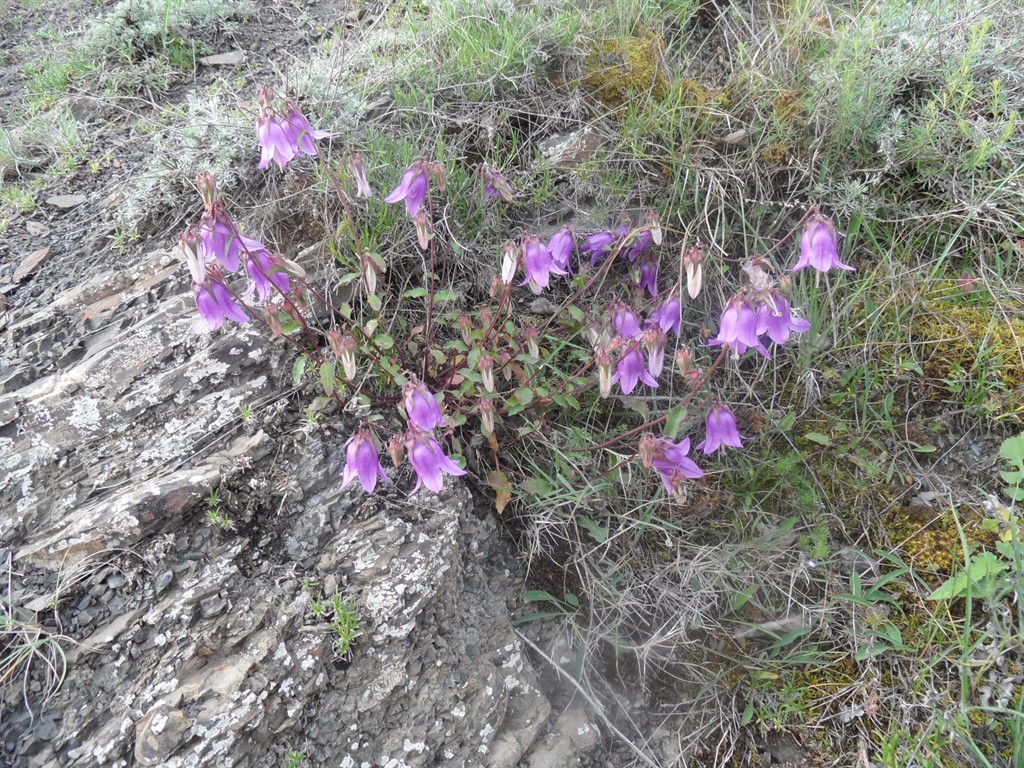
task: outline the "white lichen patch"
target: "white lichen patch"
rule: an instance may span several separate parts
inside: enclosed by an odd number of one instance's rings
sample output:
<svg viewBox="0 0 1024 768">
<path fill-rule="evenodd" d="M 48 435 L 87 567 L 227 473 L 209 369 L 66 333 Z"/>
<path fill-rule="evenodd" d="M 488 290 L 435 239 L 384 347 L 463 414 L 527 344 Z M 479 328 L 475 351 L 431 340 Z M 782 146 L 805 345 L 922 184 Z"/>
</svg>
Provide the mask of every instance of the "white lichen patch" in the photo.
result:
<svg viewBox="0 0 1024 768">
<path fill-rule="evenodd" d="M 73 427 L 81 432 L 92 433 L 98 430 L 103 425 L 98 400 L 94 398 L 85 396 L 79 396 L 74 399 L 70 412 L 67 417 L 67 422 Z"/>
</svg>

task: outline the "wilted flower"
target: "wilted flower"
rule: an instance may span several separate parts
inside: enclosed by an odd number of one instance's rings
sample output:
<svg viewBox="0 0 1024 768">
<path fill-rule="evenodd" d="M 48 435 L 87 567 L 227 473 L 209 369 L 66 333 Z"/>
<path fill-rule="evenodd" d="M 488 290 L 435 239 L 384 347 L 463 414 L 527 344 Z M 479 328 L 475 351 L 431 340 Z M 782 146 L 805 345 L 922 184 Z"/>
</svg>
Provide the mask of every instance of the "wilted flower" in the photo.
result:
<svg viewBox="0 0 1024 768">
<path fill-rule="evenodd" d="M 351 438 L 346 449 L 346 462 L 342 475 L 342 488 L 346 488 L 357 476 L 366 493 L 372 493 L 375 489 L 378 478 L 387 483 L 391 482 L 380 465 L 378 448 L 373 438 L 362 429 Z"/>
<path fill-rule="evenodd" d="M 183 232 L 179 234 L 179 244 L 192 278 L 193 283 L 200 284 L 204 283 L 206 278 L 206 266 L 205 259 L 201 250 L 201 238 L 194 226 L 190 226 Z"/>
<path fill-rule="evenodd" d="M 403 388 L 404 406 L 410 422 L 416 429 L 428 432 L 439 426 L 447 426 L 437 401 L 435 397 L 422 382 L 411 381 Z"/>
<path fill-rule="evenodd" d="M 601 347 L 595 351 L 595 362 L 598 372 L 599 390 L 601 398 L 607 398 L 610 396 L 613 379 L 612 365 L 613 361 L 611 351 L 605 347 Z"/>
<path fill-rule="evenodd" d="M 509 183 L 501 173 L 496 169 L 485 163 L 481 165 L 480 172 L 484 185 L 485 198 L 488 200 L 500 197 L 507 202 L 512 202 L 514 198 L 512 189 Z"/>
<path fill-rule="evenodd" d="M 212 332 L 220 328 L 226 319 L 231 319 L 241 323 L 248 322 L 249 317 L 245 310 L 240 306 L 227 288 L 221 283 L 215 280 L 209 280 L 202 284 L 193 284 L 193 292 L 200 315 L 207 328 Z"/>
<path fill-rule="evenodd" d="M 645 216 L 645 220 L 649 228 L 654 245 L 661 245 L 663 237 L 663 232 L 661 226 L 660 216 L 654 211 L 650 209 Z"/>
<path fill-rule="evenodd" d="M 730 300 L 722 314 L 718 336 L 709 342 L 708 346 L 716 346 L 726 344 L 732 349 L 737 357 L 743 354 L 750 348 L 755 348 L 767 357 L 771 357 L 768 352 L 758 338 L 758 318 L 754 308 L 745 296 L 737 296 Z"/>
<path fill-rule="evenodd" d="M 807 222 L 801 240 L 801 252 L 797 265 L 790 271 L 797 271 L 809 266 L 821 272 L 826 272 L 834 267 L 843 270 L 851 271 L 855 268 L 841 262 L 838 256 L 838 237 L 835 229 L 830 219 L 819 215 L 814 215 Z"/>
<path fill-rule="evenodd" d="M 690 447 L 690 441 L 688 437 L 676 444 L 665 438 L 656 438 L 646 432 L 640 443 L 639 450 L 642 462 L 646 467 L 655 469 L 659 473 L 668 494 L 673 495 L 681 490 L 687 479 L 698 479 L 704 476 L 697 464 L 687 457 Z"/>
<path fill-rule="evenodd" d="M 617 239 L 615 234 L 611 232 L 600 232 L 587 237 L 579 249 L 581 255 L 590 254 L 592 267 L 611 250 Z"/>
<path fill-rule="evenodd" d="M 430 228 L 428 219 L 425 211 L 421 210 L 414 216 L 414 223 L 417 235 L 418 245 L 425 251 L 429 246 L 430 238 Z"/>
<path fill-rule="evenodd" d="M 625 395 L 630 395 L 640 381 L 653 388 L 659 387 L 657 380 L 652 377 L 645 368 L 642 356 L 638 345 L 634 342 L 620 358 L 616 366 L 616 372 L 612 382 L 617 381 Z"/>
<path fill-rule="evenodd" d="M 269 299 L 275 287 L 283 294 L 287 294 L 290 289 L 290 278 L 285 272 L 276 267 L 275 259 L 264 250 L 250 251 L 245 256 L 245 270 L 254 283 L 252 287 L 263 301 Z"/>
<path fill-rule="evenodd" d="M 558 231 L 552 236 L 547 245 L 548 250 L 551 253 L 552 263 L 565 274 L 572 274 L 571 256 L 574 248 L 574 238 L 571 230 L 567 227 Z"/>
<path fill-rule="evenodd" d="M 683 346 L 676 351 L 676 362 L 679 372 L 688 383 L 695 386 L 699 381 L 703 374 L 702 370 L 696 366 L 693 360 L 693 353 L 689 346 Z"/>
<path fill-rule="evenodd" d="M 531 291 L 538 295 L 548 286 L 550 273 L 559 274 L 565 274 L 565 271 L 557 267 L 553 262 L 551 253 L 546 246 L 535 236 L 524 237 L 523 252 L 526 277 L 519 285 L 528 284 Z"/>
<path fill-rule="evenodd" d="M 367 179 L 365 165 L 361 157 L 357 154 L 350 154 L 348 158 L 347 164 L 355 179 L 357 187 L 356 197 L 372 197 L 372 190 Z"/>
<path fill-rule="evenodd" d="M 518 266 L 518 257 L 520 249 L 513 241 L 507 241 L 504 246 L 501 270 L 501 280 L 506 285 L 511 284 L 515 276 Z"/>
<path fill-rule="evenodd" d="M 465 475 L 466 471 L 457 466 L 444 452 L 440 444 L 433 438 L 422 432 L 411 430 L 406 437 L 405 444 L 409 461 L 417 475 L 417 482 L 409 495 L 413 494 L 423 485 L 435 493 L 440 492 L 443 486 L 443 473 L 455 476 Z"/>
<path fill-rule="evenodd" d="M 485 435 L 489 435 L 493 433 L 495 429 L 495 411 L 492 403 L 488 398 L 484 397 L 479 400 L 478 406 L 480 410 L 481 426 Z"/>
<path fill-rule="evenodd" d="M 788 300 L 783 294 L 773 291 L 768 294 L 768 300 L 758 308 L 758 316 L 757 331 L 758 335 L 767 334 L 776 344 L 785 344 L 791 332 L 802 333 L 810 329 L 811 325 L 809 321 L 792 315 L 791 308 Z"/>
<path fill-rule="evenodd" d="M 702 280 L 703 270 L 702 263 L 704 259 L 704 252 L 699 240 L 696 245 L 684 253 L 683 258 L 683 264 L 686 272 L 687 290 L 690 297 L 694 299 L 699 295 L 702 285 Z"/>
<path fill-rule="evenodd" d="M 491 357 L 485 355 L 480 357 L 478 364 L 478 368 L 485 391 L 490 392 L 494 392 L 495 388 L 494 371 L 494 364 Z"/>
<path fill-rule="evenodd" d="M 725 404 L 717 403 L 710 409 L 706 422 L 706 438 L 696 447 L 707 455 L 713 453 L 723 445 L 741 448 L 744 437 L 739 434 L 734 414 Z"/>
<path fill-rule="evenodd" d="M 678 298 L 673 292 L 665 301 L 660 308 L 652 312 L 648 317 L 648 321 L 657 324 L 663 331 L 667 332 L 672 331 L 678 336 L 681 325 L 681 306 Z"/>
<path fill-rule="evenodd" d="M 648 354 L 648 361 L 647 368 L 652 377 L 657 378 L 662 373 L 664 362 L 664 354 L 667 341 L 667 337 L 665 332 L 655 325 L 651 325 L 644 330 L 642 342 Z"/>
<path fill-rule="evenodd" d="M 404 173 L 400 183 L 384 200 L 389 203 L 395 203 L 404 200 L 406 204 L 407 213 L 410 218 L 415 218 L 426 199 L 429 189 L 429 184 L 427 172 L 427 163 L 423 160 L 417 160 Z"/>
<path fill-rule="evenodd" d="M 540 354 L 539 343 L 539 332 L 534 326 L 527 326 L 523 331 L 527 346 L 527 350 L 530 355 L 535 358 L 539 358 Z"/>
<path fill-rule="evenodd" d="M 354 379 L 357 373 L 357 363 L 355 355 L 357 346 L 354 338 L 350 333 L 339 339 L 337 353 L 343 369 L 344 375 L 346 380 L 350 381 Z"/>
</svg>

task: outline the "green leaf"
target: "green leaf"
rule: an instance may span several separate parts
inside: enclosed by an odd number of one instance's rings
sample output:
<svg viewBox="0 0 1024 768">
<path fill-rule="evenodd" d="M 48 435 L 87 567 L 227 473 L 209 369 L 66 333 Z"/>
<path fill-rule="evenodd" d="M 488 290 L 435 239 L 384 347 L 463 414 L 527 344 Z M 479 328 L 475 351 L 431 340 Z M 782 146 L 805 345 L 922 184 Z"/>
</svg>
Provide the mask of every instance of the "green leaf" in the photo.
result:
<svg viewBox="0 0 1024 768">
<path fill-rule="evenodd" d="M 582 515 L 578 515 L 576 519 L 578 524 L 587 531 L 588 534 L 599 544 L 604 543 L 608 538 L 608 529 L 600 525 L 587 516 Z"/>
<path fill-rule="evenodd" d="M 830 444 L 831 440 L 828 436 L 818 432 L 809 432 L 804 435 L 805 439 L 818 445 L 827 446 Z"/>
<path fill-rule="evenodd" d="M 406 291 L 403 295 L 404 298 L 421 298 L 427 296 L 427 289 L 423 287 L 418 287 Z"/>
<path fill-rule="evenodd" d="M 559 605 L 560 601 L 547 591 L 541 590 L 529 590 L 523 593 L 524 600 L 531 602 L 547 601 Z"/>
<path fill-rule="evenodd" d="M 968 593 L 978 597 L 987 598 L 993 595 L 995 587 L 995 579 L 1010 567 L 1007 562 L 998 558 L 992 552 L 980 552 L 970 558 L 968 566 L 936 589 L 927 598 L 931 600 L 947 600 L 959 597 L 966 597 Z"/>
<path fill-rule="evenodd" d="M 585 313 L 578 307 L 574 305 L 570 305 L 566 310 L 572 319 L 580 323 L 585 317 Z"/>
<path fill-rule="evenodd" d="M 293 365 L 292 372 L 292 377 L 294 386 L 299 386 L 303 378 L 308 360 L 307 355 L 303 354 L 296 359 Z"/>
<path fill-rule="evenodd" d="M 748 702 L 741 716 L 741 725 L 747 726 L 753 719 L 754 713 L 754 705 L 752 701 Z"/>
<path fill-rule="evenodd" d="M 1001 471 L 1000 475 L 1005 483 L 1014 485 L 1019 484 L 1024 480 L 1024 471 L 1019 471 L 1015 470 L 1013 471 Z"/>
<path fill-rule="evenodd" d="M 320 383 L 328 397 L 334 393 L 336 386 L 335 368 L 337 364 L 333 361 L 329 361 L 323 363 L 320 367 Z"/>
<path fill-rule="evenodd" d="M 394 347 L 394 341 L 392 337 L 386 333 L 381 332 L 374 339 L 375 344 L 382 350 L 388 350 Z"/>
<path fill-rule="evenodd" d="M 1024 466 L 1024 435 L 1020 435 L 1005 440 L 1000 447 L 999 456 L 1019 466 Z"/>
<path fill-rule="evenodd" d="M 913 441 L 907 441 L 913 451 L 917 453 L 928 454 L 935 453 L 937 450 L 936 446 L 929 444 L 919 444 Z"/>
<path fill-rule="evenodd" d="M 777 427 L 781 432 L 788 433 L 795 425 L 796 421 L 796 417 L 795 413 L 791 411 L 783 415 L 777 423 Z"/>
<path fill-rule="evenodd" d="M 371 309 L 375 312 L 380 313 L 382 304 L 381 299 L 376 294 L 372 294 L 367 297 L 367 302 Z"/>
<path fill-rule="evenodd" d="M 531 478 L 524 481 L 521 486 L 525 492 L 538 497 L 546 496 L 552 492 L 553 488 L 549 482 L 541 478 Z"/>
<path fill-rule="evenodd" d="M 580 602 L 576 595 L 570 592 L 566 592 L 564 596 L 566 603 L 573 607 L 579 608 Z"/>
<path fill-rule="evenodd" d="M 435 302 L 440 303 L 455 302 L 458 297 L 454 290 L 446 289 L 437 292 L 435 295 Z"/>
<path fill-rule="evenodd" d="M 514 392 L 514 397 L 521 405 L 525 406 L 531 403 L 534 398 L 534 391 L 527 387 L 520 387 Z"/>
<path fill-rule="evenodd" d="M 670 440 L 675 440 L 677 434 L 682 422 L 686 415 L 687 409 L 680 406 L 675 406 L 668 411 L 665 426 L 665 436 Z"/>
</svg>

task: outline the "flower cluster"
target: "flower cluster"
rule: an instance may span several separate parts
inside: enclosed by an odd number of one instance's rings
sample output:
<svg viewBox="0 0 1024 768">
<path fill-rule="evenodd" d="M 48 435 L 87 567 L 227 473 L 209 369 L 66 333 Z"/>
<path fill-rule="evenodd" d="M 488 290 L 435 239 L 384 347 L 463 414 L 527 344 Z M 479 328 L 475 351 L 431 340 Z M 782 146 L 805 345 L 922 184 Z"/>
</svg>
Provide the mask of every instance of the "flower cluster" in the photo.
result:
<svg viewBox="0 0 1024 768">
<path fill-rule="evenodd" d="M 643 326 L 632 309 L 621 303 L 614 305 L 609 311 L 613 335 L 606 330 L 595 331 L 592 338 L 595 350 L 595 363 L 598 370 L 599 389 L 602 397 L 610 397 L 612 384 L 618 383 L 624 395 L 631 395 L 639 382 L 653 388 L 658 388 L 658 378 L 663 371 L 665 350 L 668 332 L 679 333 L 681 322 L 681 307 L 677 297 L 673 294 L 655 310 L 650 313 Z M 643 353 L 646 352 L 646 367 Z"/>
<path fill-rule="evenodd" d="M 294 158 L 302 155 L 317 156 L 316 139 L 327 137 L 328 133 L 314 130 L 305 116 L 290 101 L 286 102 L 283 109 L 275 108 L 273 92 L 267 84 L 257 89 L 257 100 L 260 106 L 260 112 L 257 122 L 257 135 L 261 152 L 260 169 L 266 168 L 270 162 L 276 162 L 281 170 Z"/>
</svg>

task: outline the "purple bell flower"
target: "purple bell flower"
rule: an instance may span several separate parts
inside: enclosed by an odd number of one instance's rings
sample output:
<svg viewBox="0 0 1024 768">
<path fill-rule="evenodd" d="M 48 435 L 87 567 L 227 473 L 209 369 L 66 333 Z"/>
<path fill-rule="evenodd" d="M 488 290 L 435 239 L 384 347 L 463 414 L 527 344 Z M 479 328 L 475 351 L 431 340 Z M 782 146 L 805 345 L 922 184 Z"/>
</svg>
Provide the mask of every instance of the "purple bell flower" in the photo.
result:
<svg viewBox="0 0 1024 768">
<path fill-rule="evenodd" d="M 400 184 L 384 200 L 389 203 L 395 203 L 405 200 L 407 215 L 414 219 L 426 200 L 429 189 L 429 184 L 426 165 L 424 161 L 420 160 L 413 163 L 404 173 Z"/>
<path fill-rule="evenodd" d="M 560 230 L 553 235 L 547 244 L 547 248 L 551 255 L 552 263 L 565 274 L 572 274 L 571 258 L 574 248 L 574 238 L 571 230 L 567 227 Z"/>
<path fill-rule="evenodd" d="M 810 329 L 811 325 L 808 320 L 793 316 L 788 299 L 781 293 L 773 291 L 769 294 L 769 301 L 759 307 L 758 312 L 757 332 L 759 336 L 766 334 L 777 344 L 786 344 L 791 333 L 803 333 Z"/>
<path fill-rule="evenodd" d="M 457 466 L 444 452 L 440 444 L 433 438 L 422 432 L 411 430 L 406 439 L 405 444 L 409 461 L 417 475 L 417 482 L 409 495 L 415 494 L 422 484 L 435 493 L 440 492 L 443 486 L 443 473 L 455 476 L 465 475 L 466 471 Z"/>
<path fill-rule="evenodd" d="M 249 316 L 243 308 L 237 304 L 230 292 L 222 283 L 212 280 L 202 284 L 193 284 L 193 292 L 200 315 L 204 324 L 209 331 L 215 331 L 221 327 L 226 319 L 231 319 L 241 323 L 248 322 Z"/>
<path fill-rule="evenodd" d="M 214 258 L 229 272 L 237 271 L 239 267 L 239 254 L 246 250 L 250 253 L 267 250 L 264 243 L 236 234 L 237 230 L 229 215 L 219 204 L 212 212 L 205 214 L 201 220 L 199 232 L 207 265 Z"/>
<path fill-rule="evenodd" d="M 743 355 L 749 348 L 754 348 L 766 356 L 770 358 L 768 351 L 759 340 L 757 331 L 758 321 L 757 314 L 748 299 L 743 296 L 735 296 L 727 305 L 721 316 L 719 333 L 716 338 L 708 342 L 708 346 L 718 346 L 726 343 L 734 352 L 736 356 Z"/>
<path fill-rule="evenodd" d="M 640 278 L 638 282 L 638 286 L 641 290 L 646 289 L 652 298 L 658 296 L 657 282 L 658 264 L 651 261 L 645 261 L 640 267 Z"/>
<path fill-rule="evenodd" d="M 526 275 L 520 285 L 528 284 L 531 291 L 539 296 L 543 289 L 548 287 L 551 273 L 564 275 L 565 271 L 555 265 L 550 251 L 536 236 L 524 237 L 523 258 Z"/>
<path fill-rule="evenodd" d="M 366 493 L 372 493 L 375 489 L 378 478 L 387 483 L 391 483 L 379 460 L 379 453 L 375 442 L 371 436 L 362 429 L 350 439 L 346 449 L 346 462 L 342 475 L 342 488 L 346 488 L 357 476 Z"/>
<path fill-rule="evenodd" d="M 612 248 L 616 240 L 615 234 L 611 232 L 600 232 L 587 237 L 579 249 L 581 255 L 591 254 L 591 266 L 594 267 Z"/>
<path fill-rule="evenodd" d="M 687 455 L 690 448 L 690 441 L 688 437 L 676 444 L 665 438 L 655 438 L 648 432 L 641 441 L 639 448 L 642 462 L 646 467 L 655 469 L 659 474 L 668 494 L 673 495 L 679 492 L 688 479 L 698 479 L 703 477 L 703 472 Z"/>
<path fill-rule="evenodd" d="M 269 299 L 276 287 L 282 294 L 287 294 L 290 289 L 290 279 L 287 273 L 279 269 L 274 272 L 275 260 L 264 250 L 250 250 L 245 257 L 245 270 L 253 282 L 251 290 L 254 289 L 261 300 L 265 301 Z"/>
<path fill-rule="evenodd" d="M 696 447 L 707 455 L 715 452 L 723 445 L 738 448 L 742 448 L 742 440 L 747 439 L 739 434 L 734 414 L 725 404 L 717 403 L 709 411 L 706 422 L 706 439 Z"/>
<path fill-rule="evenodd" d="M 807 222 L 801 240 L 801 252 L 797 265 L 790 271 L 797 271 L 809 266 L 821 272 L 826 272 L 833 268 L 851 271 L 855 268 L 840 261 L 838 255 L 838 237 L 835 229 L 830 219 L 819 215 L 814 215 Z"/>
<path fill-rule="evenodd" d="M 505 177 L 496 169 L 486 164 L 482 164 L 480 172 L 484 182 L 484 191 L 486 200 L 501 198 L 508 202 L 513 202 L 514 198 L 513 190 Z"/>
<path fill-rule="evenodd" d="M 642 332 L 637 318 L 630 308 L 623 304 L 619 303 L 612 307 L 613 313 L 612 325 L 617 334 L 621 337 L 628 339 L 634 339 L 640 336 Z"/>
<path fill-rule="evenodd" d="M 635 240 L 626 255 L 630 262 L 634 261 L 654 245 L 654 237 L 650 229 L 643 229 L 638 232 Z"/>
<path fill-rule="evenodd" d="M 260 114 L 257 120 L 257 135 L 261 152 L 261 159 L 258 167 L 264 169 L 273 161 L 282 169 L 295 157 L 301 155 L 316 156 L 318 152 L 314 141 L 330 134 L 314 130 L 306 117 L 290 102 L 286 104 L 287 114 L 282 114 L 275 109 L 273 93 L 268 85 L 263 85 L 257 91 L 257 100 L 260 105 Z"/>
<path fill-rule="evenodd" d="M 403 392 L 405 410 L 412 426 L 418 430 L 425 432 L 429 432 L 439 426 L 447 426 L 446 422 L 435 397 L 422 382 L 411 382 L 405 385 Z"/>
<path fill-rule="evenodd" d="M 673 292 L 660 308 L 652 312 L 648 318 L 649 322 L 656 323 L 664 332 L 673 331 L 678 337 L 681 325 L 681 305 L 677 296 Z"/>
<path fill-rule="evenodd" d="M 617 381 L 625 395 L 630 395 L 639 381 L 653 388 L 658 388 L 658 381 L 651 376 L 644 366 L 643 357 L 638 345 L 634 343 L 620 358 L 616 367 L 616 372 L 612 379 L 612 383 Z"/>
</svg>

